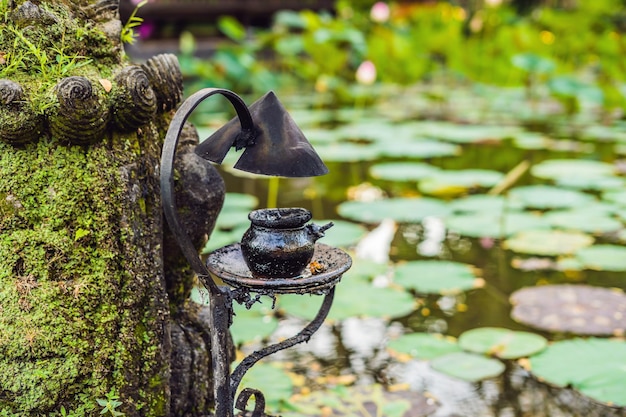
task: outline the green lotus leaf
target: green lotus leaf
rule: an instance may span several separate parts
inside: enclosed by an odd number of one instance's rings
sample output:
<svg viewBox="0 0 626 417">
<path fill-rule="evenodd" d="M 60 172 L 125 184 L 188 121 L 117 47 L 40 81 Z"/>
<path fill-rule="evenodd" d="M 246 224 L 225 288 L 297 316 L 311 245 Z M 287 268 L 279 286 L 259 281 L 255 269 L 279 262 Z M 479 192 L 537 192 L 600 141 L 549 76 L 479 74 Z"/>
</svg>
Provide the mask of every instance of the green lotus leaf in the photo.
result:
<svg viewBox="0 0 626 417">
<path fill-rule="evenodd" d="M 391 142 L 381 142 L 377 145 L 380 147 L 382 156 L 397 158 L 421 158 L 425 159 L 432 158 L 452 156 L 460 154 L 461 148 L 457 145 L 430 139 L 414 139 L 410 140 L 406 139 L 400 140 L 395 139 Z"/>
<path fill-rule="evenodd" d="M 412 357 L 419 359 L 427 360 L 453 352 L 457 352 L 462 350 L 453 338 L 439 334 L 427 333 L 412 333 L 403 335 L 397 339 L 392 340 L 388 343 L 387 347 L 393 351 L 408 354 Z"/>
<path fill-rule="evenodd" d="M 515 359 L 532 355 L 544 349 L 547 345 L 547 340 L 543 337 L 534 333 L 519 331 L 515 331 L 503 328 L 484 327 L 482 328 L 476 328 L 462 333 L 459 338 L 459 343 L 460 347 L 467 351 L 495 356 L 504 359 Z"/>
<path fill-rule="evenodd" d="M 369 161 L 373 161 L 381 157 L 381 152 L 380 148 L 371 144 L 360 144 L 344 142 L 317 144 L 315 148 L 322 160 L 329 162 L 348 162 Z"/>
<path fill-rule="evenodd" d="M 436 138 L 457 143 L 473 143 L 499 141 L 513 136 L 520 130 L 512 127 L 487 126 L 475 125 L 465 125 L 440 122 L 433 122 L 423 133 Z"/>
<path fill-rule="evenodd" d="M 448 354 L 437 357 L 430 362 L 432 368 L 447 375 L 471 382 L 476 382 L 498 376 L 504 372 L 505 368 L 504 364 L 496 359 L 490 358 L 472 353 L 464 352 L 453 352 Z"/>
<path fill-rule="evenodd" d="M 255 209 L 259 205 L 259 201 L 257 197 L 249 194 L 239 193 L 226 193 L 223 206 L 223 211 L 228 210 L 240 209 L 241 210 L 251 210 Z"/>
<path fill-rule="evenodd" d="M 262 391 L 264 396 L 268 412 L 275 412 L 280 410 L 293 394 L 294 386 L 293 380 L 282 364 L 275 362 L 261 362 L 252 367 L 242 378 L 239 390 L 246 388 L 253 388 Z"/>
<path fill-rule="evenodd" d="M 509 191 L 509 196 L 513 202 L 520 204 L 526 207 L 538 209 L 552 209 L 578 207 L 584 205 L 590 204 L 596 201 L 593 196 L 579 191 L 565 189 L 553 186 L 541 185 L 532 185 L 528 186 L 518 187 Z"/>
<path fill-rule="evenodd" d="M 314 222 L 320 226 L 332 221 L 333 225 L 332 227 L 324 232 L 325 236 L 319 242 L 332 246 L 343 247 L 348 247 L 355 244 L 367 233 L 367 229 L 361 225 L 346 221 L 333 219 L 331 220 L 321 220 L 315 219 Z"/>
<path fill-rule="evenodd" d="M 584 210 L 574 210 L 556 211 L 548 213 L 544 216 L 547 222 L 556 228 L 567 230 L 572 230 L 595 234 L 600 234 L 604 233 L 615 232 L 623 228 L 622 223 L 618 220 L 611 217 L 605 214 L 595 213 Z"/>
<path fill-rule="evenodd" d="M 582 248 L 592 245 L 595 238 L 581 232 L 571 231 L 547 230 L 528 230 L 520 232 L 508 239 L 504 243 L 504 247 L 514 252 L 528 254 L 551 256 L 568 255 L 572 254 Z"/>
<path fill-rule="evenodd" d="M 552 343 L 546 350 L 530 358 L 531 373 L 550 383 L 562 387 L 570 386 L 584 394 L 602 402 L 617 406 L 626 406 L 626 365 L 626 342 L 619 340 L 590 338 L 586 339 L 579 339 L 565 340 Z"/>
<path fill-rule="evenodd" d="M 231 230 L 223 230 L 216 227 L 213 232 L 210 236 L 208 241 L 202 250 L 202 254 L 207 254 L 215 250 L 234 243 L 240 242 L 243 235 L 249 226 L 247 225 L 240 225 Z"/>
<path fill-rule="evenodd" d="M 415 309 L 415 299 L 408 293 L 399 289 L 388 287 L 375 287 L 371 283 L 360 280 L 351 280 L 344 277 L 337 287 L 334 301 L 328 317 L 333 320 L 341 320 L 355 316 L 388 318 L 405 316 Z M 308 296 L 287 294 L 278 296 L 277 307 L 281 310 L 292 316 L 310 320 L 314 318 L 318 311 L 323 300 L 322 296 Z"/>
<path fill-rule="evenodd" d="M 504 196 L 500 196 L 481 194 L 476 194 L 457 199 L 450 203 L 451 209 L 455 212 L 465 213 L 470 212 L 476 212 L 476 214 L 482 214 L 487 213 L 500 214 L 505 211 L 516 210 L 523 208 L 523 206 L 515 204 Z"/>
<path fill-rule="evenodd" d="M 476 288 L 481 285 L 481 281 L 477 279 L 471 266 L 466 264 L 449 261 L 421 260 L 423 261 L 410 261 L 397 266 L 394 272 L 394 282 L 408 289 L 415 290 L 416 292 L 430 294 L 454 294 Z"/>
<path fill-rule="evenodd" d="M 498 171 L 477 169 L 465 169 L 467 170 L 447 171 L 441 171 L 434 173 L 420 182 L 418 187 L 421 192 L 431 195 L 444 195 L 465 193 L 468 189 L 479 188 L 489 188 L 494 186 L 501 181 L 504 175 Z M 453 193 L 448 190 L 458 190 Z"/>
<path fill-rule="evenodd" d="M 612 203 L 619 205 L 617 206 L 626 207 L 626 191 L 622 190 L 617 191 L 613 190 L 614 191 L 608 191 L 602 194 L 602 200 Z"/>
<path fill-rule="evenodd" d="M 371 176 L 378 179 L 393 181 L 418 181 L 440 170 L 439 168 L 425 163 L 415 162 L 393 162 L 391 163 L 382 163 L 371 166 L 370 171 Z"/>
<path fill-rule="evenodd" d="M 342 203 L 337 207 L 338 212 L 341 216 L 349 219 L 366 223 L 376 224 L 381 222 L 385 219 L 392 219 L 400 223 L 420 223 L 424 218 L 429 216 L 444 217 L 449 213 L 449 208 L 447 204 L 440 200 L 429 198 L 393 198 L 368 202 L 356 201 L 350 201 Z"/>
<path fill-rule="evenodd" d="M 573 176 L 569 177 L 561 177 L 556 180 L 556 185 L 558 186 L 580 190 L 599 191 L 606 191 L 615 190 L 623 188 L 625 184 L 623 179 L 618 177 L 582 177 Z"/>
<path fill-rule="evenodd" d="M 576 252 L 576 256 L 587 269 L 590 269 L 602 271 L 626 271 L 626 247 L 622 246 L 607 244 L 601 244 L 582 248 Z"/>
<path fill-rule="evenodd" d="M 532 229 L 536 230 L 543 229 L 548 229 L 549 225 L 543 217 L 531 213 L 523 212 L 512 212 L 505 215 L 498 215 L 494 213 L 475 213 L 461 214 L 448 216 L 445 220 L 446 225 L 450 231 L 469 237 L 483 237 L 500 238 L 507 237 L 526 230 Z"/>
<path fill-rule="evenodd" d="M 614 165 L 607 163 L 593 160 L 575 159 L 554 159 L 543 161 L 531 167 L 531 174 L 537 178 L 557 180 L 564 178 L 592 178 L 605 177 L 613 175 L 615 171 Z"/>
</svg>

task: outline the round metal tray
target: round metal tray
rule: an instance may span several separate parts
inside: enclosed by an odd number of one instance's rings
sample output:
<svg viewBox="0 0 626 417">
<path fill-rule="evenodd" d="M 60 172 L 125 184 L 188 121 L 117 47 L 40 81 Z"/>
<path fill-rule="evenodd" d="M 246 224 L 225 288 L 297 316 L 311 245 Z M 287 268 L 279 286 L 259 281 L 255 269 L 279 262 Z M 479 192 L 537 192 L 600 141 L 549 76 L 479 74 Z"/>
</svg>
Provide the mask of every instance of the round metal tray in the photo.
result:
<svg viewBox="0 0 626 417">
<path fill-rule="evenodd" d="M 211 273 L 222 279 L 225 283 L 233 287 L 247 289 L 251 291 L 265 293 L 314 293 L 323 294 L 336 285 L 340 280 L 342 275 L 351 267 L 352 261 L 349 255 L 343 250 L 319 243 L 315 245 L 315 250 L 310 267 L 305 268 L 302 274 L 295 277 L 254 278 L 243 258 L 239 242 L 221 248 L 212 252 L 207 258 L 207 267 Z M 317 271 L 312 273 L 312 269 Z"/>
</svg>

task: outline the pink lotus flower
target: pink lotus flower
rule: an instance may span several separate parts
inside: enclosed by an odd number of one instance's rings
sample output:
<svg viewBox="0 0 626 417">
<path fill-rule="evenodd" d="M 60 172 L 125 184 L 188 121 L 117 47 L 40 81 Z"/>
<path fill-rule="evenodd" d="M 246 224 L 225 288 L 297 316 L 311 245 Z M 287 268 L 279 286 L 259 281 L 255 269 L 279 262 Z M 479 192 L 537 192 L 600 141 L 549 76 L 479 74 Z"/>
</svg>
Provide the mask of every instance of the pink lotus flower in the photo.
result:
<svg viewBox="0 0 626 417">
<path fill-rule="evenodd" d="M 381 23 L 385 22 L 389 19 L 390 15 L 390 9 L 387 3 L 383 2 L 376 2 L 372 7 L 370 11 L 370 16 L 373 22 Z"/>
<path fill-rule="evenodd" d="M 365 85 L 370 85 L 374 83 L 376 79 L 377 75 L 376 67 L 373 62 L 368 60 L 361 63 L 357 69 L 355 77 L 358 82 Z"/>
</svg>

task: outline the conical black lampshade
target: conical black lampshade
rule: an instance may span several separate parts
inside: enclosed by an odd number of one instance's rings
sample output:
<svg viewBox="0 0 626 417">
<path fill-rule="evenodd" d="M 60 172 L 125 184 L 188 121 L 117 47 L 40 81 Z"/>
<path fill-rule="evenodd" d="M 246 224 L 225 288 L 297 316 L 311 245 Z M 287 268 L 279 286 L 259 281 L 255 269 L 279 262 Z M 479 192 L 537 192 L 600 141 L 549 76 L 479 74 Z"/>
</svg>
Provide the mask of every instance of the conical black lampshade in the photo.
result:
<svg viewBox="0 0 626 417">
<path fill-rule="evenodd" d="M 306 177 L 323 175 L 327 173 L 328 169 L 273 92 L 269 92 L 249 107 L 256 130 L 256 137 L 254 145 L 247 146 L 234 168 L 258 174 L 289 177 Z M 229 149 L 235 142 L 241 131 L 241 127 L 237 117 L 230 121 L 197 147 L 196 153 L 202 157 L 217 163 L 221 163 Z"/>
</svg>

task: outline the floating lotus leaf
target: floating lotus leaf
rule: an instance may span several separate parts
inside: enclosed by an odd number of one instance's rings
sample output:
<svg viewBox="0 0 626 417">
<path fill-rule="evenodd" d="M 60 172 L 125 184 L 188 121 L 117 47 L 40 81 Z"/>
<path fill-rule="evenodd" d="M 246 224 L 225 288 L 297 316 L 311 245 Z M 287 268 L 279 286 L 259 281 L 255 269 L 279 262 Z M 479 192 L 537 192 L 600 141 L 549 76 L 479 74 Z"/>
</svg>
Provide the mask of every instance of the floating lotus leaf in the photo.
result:
<svg viewBox="0 0 626 417">
<path fill-rule="evenodd" d="M 399 223 L 420 223 L 424 218 L 429 216 L 442 217 L 446 216 L 449 212 L 449 208 L 447 204 L 440 200 L 429 198 L 394 198 L 368 202 L 356 201 L 350 201 L 342 203 L 337 207 L 338 212 L 340 216 L 353 220 L 373 224 L 381 223 L 384 219 L 392 219 Z"/>
<path fill-rule="evenodd" d="M 431 400 L 422 394 L 412 391 L 387 390 L 380 385 L 358 385 L 351 387 L 347 387 L 340 385 L 334 388 L 320 391 L 315 391 L 307 395 L 299 396 L 297 402 L 289 405 L 289 409 L 279 413 L 283 417 L 320 417 L 321 409 L 328 410 L 329 415 L 340 417 L 370 417 L 374 416 L 395 417 L 423 417 L 431 415 L 436 411 L 437 405 Z"/>
<path fill-rule="evenodd" d="M 415 299 L 407 292 L 389 287 L 376 287 L 371 284 L 362 280 L 351 280 L 345 276 L 337 287 L 334 301 L 328 319 L 341 320 L 355 316 L 366 317 L 376 317 L 387 318 L 404 316 L 412 312 L 415 308 Z M 278 299 L 277 304 L 278 308 L 293 316 L 310 320 L 314 318 L 318 311 L 323 299 L 321 296 L 281 295 Z"/>
<path fill-rule="evenodd" d="M 622 126 L 613 126 L 597 125 L 593 125 L 585 128 L 583 132 L 583 137 L 587 139 L 606 142 L 626 142 L 626 133 Z"/>
<path fill-rule="evenodd" d="M 620 191 L 608 191 L 602 194 L 602 200 L 612 203 L 614 203 L 622 207 L 626 207 L 626 191 L 622 190 L 618 190 Z"/>
<path fill-rule="evenodd" d="M 514 212 L 501 215 L 486 212 L 488 213 L 475 213 L 461 214 L 448 216 L 445 220 L 446 225 L 449 230 L 464 236 L 480 238 L 481 237 L 501 238 L 510 236 L 523 231 L 531 229 L 535 230 L 544 229 L 548 229 L 549 225 L 543 217 L 531 213 L 523 212 Z"/>
<path fill-rule="evenodd" d="M 380 147 L 382 156 L 397 158 L 422 158 L 424 159 L 457 155 L 461 153 L 461 148 L 457 145 L 452 144 L 429 139 L 395 140 L 391 142 L 381 142 L 377 145 Z"/>
<path fill-rule="evenodd" d="M 334 142 L 336 143 L 318 144 L 314 147 L 321 159 L 327 162 L 348 162 L 369 161 L 373 161 L 381 157 L 381 153 L 380 148 L 372 144 L 360 144 L 344 142 Z"/>
<path fill-rule="evenodd" d="M 567 208 L 576 207 L 589 204 L 596 201 L 594 197 L 579 191 L 565 189 L 553 186 L 539 185 L 532 185 L 515 188 L 509 191 L 509 196 L 513 202 L 518 203 L 526 207 L 538 209 L 546 209 Z"/>
<path fill-rule="evenodd" d="M 323 225 L 333 221 L 333 226 L 324 232 L 325 234 L 321 241 L 323 243 L 331 246 L 344 247 L 344 248 L 355 244 L 367 233 L 367 229 L 361 225 L 346 221 L 333 219 L 331 220 L 319 220 L 315 219 L 314 222 L 319 225 Z"/>
<path fill-rule="evenodd" d="M 433 122 L 423 133 L 433 137 L 456 143 L 474 143 L 500 141 L 506 138 L 513 137 L 519 130 L 518 128 L 493 126 L 467 125 L 456 124 L 440 122 L 440 123 Z"/>
<path fill-rule="evenodd" d="M 243 235 L 248 228 L 248 225 L 240 225 L 233 229 L 225 230 L 216 227 L 213 232 L 210 236 L 208 241 L 202 251 L 203 254 L 207 254 L 215 250 L 231 244 L 233 243 L 240 242 Z"/>
<path fill-rule="evenodd" d="M 584 177 L 573 176 L 569 177 L 561 177 L 556 180 L 556 185 L 568 188 L 571 188 L 579 190 L 604 191 L 614 190 L 623 188 L 625 184 L 623 179 L 618 177 Z"/>
<path fill-rule="evenodd" d="M 427 333 L 413 333 L 403 335 L 397 339 L 392 340 L 388 343 L 387 347 L 393 351 L 407 354 L 414 358 L 426 360 L 432 359 L 436 357 L 461 350 L 455 339 L 451 337 L 439 334 Z"/>
<path fill-rule="evenodd" d="M 626 329 L 626 296 L 621 290 L 617 290 L 583 285 L 572 285 L 562 284 L 523 288 L 513 293 L 510 298 L 513 308 L 511 314 L 512 318 L 517 321 L 539 329 L 554 332 L 566 332 L 581 335 L 615 335 L 623 334 Z"/>
<path fill-rule="evenodd" d="M 451 209 L 455 212 L 467 213 L 465 212 L 487 213 L 500 214 L 506 210 L 518 210 L 524 207 L 522 205 L 516 204 L 503 196 L 499 196 L 482 194 L 477 194 L 457 199 L 450 203 Z"/>
<path fill-rule="evenodd" d="M 239 388 L 239 392 L 244 388 L 252 388 L 261 390 L 265 398 L 266 405 L 268 412 L 278 412 L 293 394 L 294 388 L 294 384 L 290 375 L 281 364 L 274 362 L 269 363 L 265 362 L 261 362 L 256 364 L 245 374 L 241 381 Z"/>
<path fill-rule="evenodd" d="M 374 141 L 388 141 L 392 138 L 396 138 L 399 129 L 387 119 L 373 118 L 365 119 L 360 116 L 358 122 L 350 123 L 343 125 L 336 129 L 338 136 L 339 136 L 345 139 L 364 139 Z M 405 135 L 409 134 L 414 137 L 416 135 L 406 131 Z"/>
<path fill-rule="evenodd" d="M 607 163 L 593 160 L 573 159 L 554 159 L 543 161 L 531 167 L 531 174 L 537 178 L 557 180 L 564 178 L 591 178 L 606 177 L 614 174 L 615 170 L 614 165 Z"/>
<path fill-rule="evenodd" d="M 571 387 L 596 400 L 612 405 L 621 407 L 626 406 L 626 344 L 623 340 L 617 340 L 591 338 L 587 339 L 579 339 L 565 340 L 552 343 L 546 350 L 530 358 L 530 365 L 532 373 L 546 382 L 562 387 Z"/>
<path fill-rule="evenodd" d="M 246 210 L 251 210 L 255 209 L 259 205 L 259 201 L 257 197 L 249 194 L 239 193 L 227 193 L 226 192 L 222 211 L 227 211 L 235 209 Z"/>
<path fill-rule="evenodd" d="M 458 194 L 474 188 L 489 188 L 494 186 L 501 181 L 504 175 L 498 171 L 475 169 L 466 169 L 468 170 L 446 171 L 440 171 L 420 181 L 418 188 L 421 192 L 431 195 L 439 195 Z M 451 193 L 447 190 L 460 190 Z"/>
<path fill-rule="evenodd" d="M 547 230 L 526 230 L 516 234 L 504 242 L 505 248 L 518 253 L 551 256 L 567 255 L 572 254 L 582 248 L 592 245 L 595 238 L 581 232 L 571 231 Z"/>
<path fill-rule="evenodd" d="M 562 211 L 555 211 L 545 214 L 545 221 L 557 228 L 568 230 L 574 230 L 588 233 L 597 234 L 615 232 L 623 228 L 622 222 L 605 214 L 595 213 L 584 210 L 578 210 L 577 209 Z"/>
<path fill-rule="evenodd" d="M 391 163 L 382 163 L 371 166 L 370 171 L 371 176 L 378 179 L 393 181 L 418 181 L 440 170 L 438 168 L 429 164 L 417 162 L 393 162 Z"/>
<path fill-rule="evenodd" d="M 496 359 L 488 358 L 484 356 L 466 352 L 453 352 L 436 358 L 431 361 L 431 367 L 436 370 L 450 376 L 472 382 L 476 382 L 498 376 L 504 372 L 505 368 L 504 364 Z"/>
<path fill-rule="evenodd" d="M 576 256 L 586 268 L 601 271 L 626 271 L 626 247 L 622 246 L 607 244 L 596 245 L 580 249 L 576 252 Z"/>
<path fill-rule="evenodd" d="M 422 261 L 410 261 L 397 266 L 394 272 L 394 282 L 408 289 L 414 290 L 420 293 L 435 294 L 453 294 L 476 288 L 481 285 L 481 280 L 476 278 L 472 267 L 466 264 L 449 261 L 443 261 L 426 260 Z"/>
<path fill-rule="evenodd" d="M 518 148 L 522 149 L 535 150 L 544 150 L 550 145 L 551 139 L 542 134 L 531 132 L 520 132 L 514 136 L 513 141 L 514 145 Z"/>
<path fill-rule="evenodd" d="M 476 328 L 462 333 L 459 339 L 459 343 L 460 347 L 467 351 L 495 356 L 504 359 L 515 359 L 532 355 L 544 349 L 547 345 L 547 340 L 542 336 L 529 332 L 515 331 L 503 328 L 485 327 L 481 328 Z"/>
</svg>

